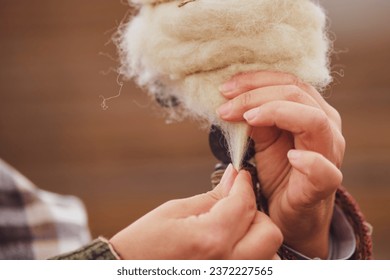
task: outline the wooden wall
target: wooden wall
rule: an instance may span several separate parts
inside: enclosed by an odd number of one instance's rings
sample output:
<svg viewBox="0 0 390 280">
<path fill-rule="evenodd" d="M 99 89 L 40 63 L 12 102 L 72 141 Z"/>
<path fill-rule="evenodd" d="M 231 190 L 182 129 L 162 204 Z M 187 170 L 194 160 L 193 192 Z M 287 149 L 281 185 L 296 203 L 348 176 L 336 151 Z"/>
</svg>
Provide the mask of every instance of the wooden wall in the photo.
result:
<svg viewBox="0 0 390 280">
<path fill-rule="evenodd" d="M 103 235 L 108 237 L 166 200 L 192 195 L 209 190 L 209 175 L 215 162 L 208 149 L 207 132 L 199 130 L 196 124 L 189 122 L 166 125 L 162 116 L 140 90 L 130 82 L 125 84 L 121 96 L 110 101 L 108 110 L 101 110 L 99 95 L 115 96 L 120 90 L 115 73 L 109 70 L 117 65 L 114 46 L 109 43 L 113 32 L 125 15 L 128 7 L 119 0 L 73 0 L 63 1 L 41 0 L 30 1 L 16 0 L 0 0 L 0 156 L 20 170 L 41 188 L 65 194 L 77 195 L 85 201 L 90 217 L 90 223 L 94 236 Z M 387 237 L 390 230 L 389 216 L 390 210 L 389 170 L 390 164 L 390 118 L 389 71 L 390 53 L 389 22 L 387 15 L 390 11 L 388 1 L 380 1 L 372 6 L 370 1 L 355 0 L 333 1 L 323 1 L 328 9 L 333 31 L 337 34 L 336 49 L 341 52 L 334 61 L 335 71 L 342 69 L 345 73 L 327 94 L 328 101 L 340 111 L 344 120 L 344 131 L 348 145 L 344 166 L 345 184 L 357 198 L 370 222 L 374 225 L 376 258 L 390 258 L 390 243 Z"/>
</svg>

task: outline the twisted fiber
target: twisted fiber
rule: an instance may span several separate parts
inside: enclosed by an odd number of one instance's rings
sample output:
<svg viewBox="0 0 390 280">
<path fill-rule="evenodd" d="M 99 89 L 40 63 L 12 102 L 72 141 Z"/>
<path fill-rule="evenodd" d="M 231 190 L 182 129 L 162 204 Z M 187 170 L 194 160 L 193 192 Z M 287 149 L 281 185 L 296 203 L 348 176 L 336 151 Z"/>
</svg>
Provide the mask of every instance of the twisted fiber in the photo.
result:
<svg viewBox="0 0 390 280">
<path fill-rule="evenodd" d="M 264 212 L 264 213 L 268 213 L 268 204 L 266 199 L 263 194 L 262 194 L 260 185 L 257 178 L 257 172 L 256 168 L 252 164 L 246 163 L 245 164 L 244 162 L 243 169 L 247 171 L 251 174 L 252 180 L 253 188 L 256 198 L 256 202 L 258 210 Z M 212 188 L 213 189 L 219 184 L 224 173 L 227 167 L 227 165 L 221 163 L 216 165 L 215 170 L 212 174 L 211 176 L 211 180 Z"/>
<path fill-rule="evenodd" d="M 368 260 L 373 258 L 372 246 L 372 228 L 366 221 L 355 200 L 347 191 L 344 187 L 340 187 L 336 194 L 336 203 L 343 211 L 354 230 L 356 238 L 357 247 L 352 259 L 363 260 Z"/>
<path fill-rule="evenodd" d="M 353 227 L 356 238 L 357 246 L 354 254 L 350 259 L 361 260 L 368 260 L 373 258 L 372 245 L 372 228 L 366 221 L 355 200 L 347 191 L 344 187 L 340 186 L 336 194 L 336 199 L 335 203 L 341 208 L 348 221 Z M 256 194 L 257 205 L 259 209 L 266 213 L 268 212 L 267 202 L 265 198 L 261 193 L 261 189 L 257 180 L 257 174 L 256 169 L 251 166 L 243 167 L 251 173 L 254 183 L 254 190 Z M 211 176 L 211 181 L 213 190 L 218 185 L 224 173 L 227 166 L 223 164 L 218 164 Z M 295 260 L 302 259 L 283 245 L 278 252 L 281 258 L 287 260 Z"/>
</svg>

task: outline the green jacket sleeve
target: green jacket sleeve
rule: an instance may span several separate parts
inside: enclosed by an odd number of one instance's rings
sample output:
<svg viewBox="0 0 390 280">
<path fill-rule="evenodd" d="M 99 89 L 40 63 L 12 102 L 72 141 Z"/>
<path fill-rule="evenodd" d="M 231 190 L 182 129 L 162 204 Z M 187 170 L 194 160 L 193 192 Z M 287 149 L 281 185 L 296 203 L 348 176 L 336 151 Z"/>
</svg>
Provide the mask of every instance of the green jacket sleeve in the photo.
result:
<svg viewBox="0 0 390 280">
<path fill-rule="evenodd" d="M 49 259 L 51 260 L 116 260 L 120 259 L 120 258 L 111 245 L 106 239 L 101 237 L 96 239 L 89 244 L 77 250 L 57 256 Z"/>
</svg>

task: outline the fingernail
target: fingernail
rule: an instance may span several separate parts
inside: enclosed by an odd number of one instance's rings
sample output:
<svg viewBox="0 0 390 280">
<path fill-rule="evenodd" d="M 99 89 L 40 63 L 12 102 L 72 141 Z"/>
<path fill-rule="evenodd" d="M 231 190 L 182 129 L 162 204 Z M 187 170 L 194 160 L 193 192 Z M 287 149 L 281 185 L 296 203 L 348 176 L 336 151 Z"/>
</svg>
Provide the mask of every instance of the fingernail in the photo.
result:
<svg viewBox="0 0 390 280">
<path fill-rule="evenodd" d="M 229 114 L 231 110 L 232 106 L 232 103 L 230 102 L 228 102 L 224 104 L 217 109 L 217 112 L 219 116 L 225 116 Z"/>
<path fill-rule="evenodd" d="M 259 108 L 255 108 L 250 110 L 246 112 L 245 112 L 243 116 L 245 120 L 249 121 L 255 118 L 259 113 Z"/>
<path fill-rule="evenodd" d="M 232 164 L 229 164 L 224 173 L 221 179 L 220 184 L 225 185 L 228 181 L 232 174 L 233 168 Z"/>
<path fill-rule="evenodd" d="M 224 93 L 232 91 L 236 89 L 237 85 L 237 84 L 234 80 L 230 80 L 232 81 L 229 81 L 225 83 L 220 86 L 219 87 L 219 91 L 222 93 Z"/>
<path fill-rule="evenodd" d="M 300 159 L 302 153 L 300 151 L 296 150 L 290 150 L 287 155 L 290 160 L 295 161 L 299 160 L 299 157 Z"/>
</svg>

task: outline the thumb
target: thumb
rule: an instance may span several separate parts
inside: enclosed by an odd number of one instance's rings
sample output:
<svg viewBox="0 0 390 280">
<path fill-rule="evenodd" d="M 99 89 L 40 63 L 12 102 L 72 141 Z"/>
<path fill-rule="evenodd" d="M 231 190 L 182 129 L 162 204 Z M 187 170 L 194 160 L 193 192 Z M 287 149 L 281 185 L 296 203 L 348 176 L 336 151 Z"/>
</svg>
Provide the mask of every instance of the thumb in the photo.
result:
<svg viewBox="0 0 390 280">
<path fill-rule="evenodd" d="M 176 218 L 185 218 L 189 216 L 194 216 L 200 215 L 207 212 L 220 200 L 228 196 L 230 191 L 237 176 L 237 172 L 233 167 L 231 163 L 225 171 L 218 186 L 213 190 L 206 193 L 183 199 L 173 200 L 166 203 L 161 206 L 165 215 Z"/>
</svg>

